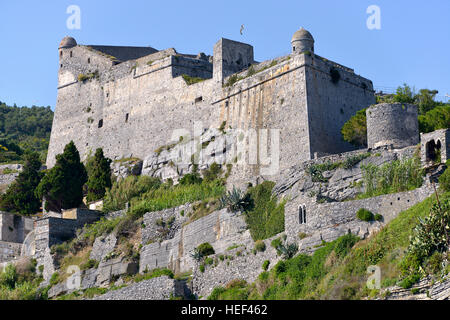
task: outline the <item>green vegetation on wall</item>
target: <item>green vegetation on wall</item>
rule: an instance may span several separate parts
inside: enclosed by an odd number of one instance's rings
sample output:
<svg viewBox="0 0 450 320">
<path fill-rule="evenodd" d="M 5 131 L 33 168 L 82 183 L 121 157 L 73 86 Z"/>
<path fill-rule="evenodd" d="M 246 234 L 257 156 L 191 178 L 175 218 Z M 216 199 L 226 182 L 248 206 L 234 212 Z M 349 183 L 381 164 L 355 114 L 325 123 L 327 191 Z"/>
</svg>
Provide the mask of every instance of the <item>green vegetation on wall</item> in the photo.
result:
<svg viewBox="0 0 450 320">
<path fill-rule="evenodd" d="M 278 202 L 277 197 L 272 194 L 272 190 L 276 183 L 269 181 L 264 181 L 263 183 L 248 189 L 248 193 L 250 197 L 252 205 L 245 213 L 245 219 L 253 239 L 254 241 L 266 239 L 279 233 L 284 231 L 284 211 L 285 201 Z"/>
<path fill-rule="evenodd" d="M 421 186 L 423 182 L 424 171 L 421 167 L 420 159 L 416 156 L 401 160 L 397 160 L 378 166 L 371 164 L 361 166 L 363 178 L 363 183 L 365 191 L 364 193 L 358 196 L 359 199 L 372 197 L 385 194 L 407 191 L 412 190 Z"/>
</svg>

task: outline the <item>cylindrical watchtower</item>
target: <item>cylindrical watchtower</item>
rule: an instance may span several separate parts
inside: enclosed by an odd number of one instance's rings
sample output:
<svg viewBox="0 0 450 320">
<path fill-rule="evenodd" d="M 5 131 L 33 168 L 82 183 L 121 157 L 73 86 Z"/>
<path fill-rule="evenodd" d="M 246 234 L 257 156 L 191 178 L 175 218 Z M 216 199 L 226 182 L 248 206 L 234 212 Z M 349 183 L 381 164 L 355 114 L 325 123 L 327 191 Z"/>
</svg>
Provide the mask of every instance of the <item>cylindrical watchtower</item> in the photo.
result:
<svg viewBox="0 0 450 320">
<path fill-rule="evenodd" d="M 294 53 L 299 54 L 303 52 L 308 51 L 311 53 L 315 52 L 314 51 L 314 39 L 309 31 L 308 31 L 303 28 L 301 28 L 301 29 L 295 32 L 291 40 L 292 49 L 292 53 Z"/>
<path fill-rule="evenodd" d="M 382 103 L 370 107 L 366 110 L 367 126 L 367 136 L 368 148 L 376 148 L 382 146 L 391 146 L 394 148 L 401 148 L 418 144 L 420 140 L 418 124 L 418 107 L 412 104 L 392 103 Z"/>
</svg>

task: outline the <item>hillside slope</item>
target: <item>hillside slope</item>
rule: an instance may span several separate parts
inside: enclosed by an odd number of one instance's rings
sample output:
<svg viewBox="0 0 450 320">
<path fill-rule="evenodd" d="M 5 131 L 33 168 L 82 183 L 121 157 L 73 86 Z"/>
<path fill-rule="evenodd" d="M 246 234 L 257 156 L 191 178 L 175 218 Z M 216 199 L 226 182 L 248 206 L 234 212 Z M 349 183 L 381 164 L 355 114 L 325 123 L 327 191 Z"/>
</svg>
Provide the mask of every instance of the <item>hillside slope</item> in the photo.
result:
<svg viewBox="0 0 450 320">
<path fill-rule="evenodd" d="M 389 298 L 393 285 L 398 284 L 396 290 L 406 296 L 405 292 L 412 286 L 414 282 L 404 280 L 407 276 L 402 268 L 413 231 L 418 222 L 429 214 L 432 207 L 437 201 L 435 194 L 422 202 L 401 213 L 377 233 L 365 240 L 361 241 L 351 234 L 344 236 L 333 242 L 326 243 L 311 256 L 301 254 L 285 261 L 281 261 L 269 271 L 261 273 L 257 281 L 251 284 L 240 281 L 229 283 L 225 288 L 219 287 L 213 291 L 209 299 L 348 299 Z M 427 278 L 418 285 L 422 288 L 429 288 L 432 281 L 446 278 L 450 268 L 442 266 L 442 256 L 434 252 L 423 264 L 423 276 Z M 369 266 L 379 266 L 381 273 L 381 289 L 367 289 L 367 282 L 369 275 L 367 271 Z M 439 195 L 442 204 L 450 201 L 450 192 Z M 413 288 L 411 294 L 418 293 L 420 289 Z M 445 287 L 439 290 L 444 291 L 449 288 Z M 450 287 L 448 280 L 446 284 Z"/>
</svg>

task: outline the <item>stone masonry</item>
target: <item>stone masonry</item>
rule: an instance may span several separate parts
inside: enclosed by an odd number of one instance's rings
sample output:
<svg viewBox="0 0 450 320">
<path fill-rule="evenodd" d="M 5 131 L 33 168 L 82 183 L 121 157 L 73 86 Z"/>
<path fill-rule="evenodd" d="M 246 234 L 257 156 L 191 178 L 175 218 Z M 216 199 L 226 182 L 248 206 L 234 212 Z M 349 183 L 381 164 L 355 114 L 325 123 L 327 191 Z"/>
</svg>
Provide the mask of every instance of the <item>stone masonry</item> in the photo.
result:
<svg viewBox="0 0 450 320">
<path fill-rule="evenodd" d="M 196 122 L 204 128 L 219 128 L 222 123 L 226 123 L 226 129 L 256 130 L 257 141 L 264 141 L 264 129 L 280 129 L 279 165 L 281 170 L 300 160 L 308 160 L 318 156 L 351 150 L 351 146 L 340 138 L 339 129 L 355 112 L 375 102 L 372 82 L 356 74 L 353 70 L 321 57 L 310 51 L 293 51 L 291 55 L 259 63 L 253 60 L 253 47 L 247 44 L 221 38 L 214 46 L 213 56 L 181 54 L 172 49 L 158 51 L 152 48 L 111 47 L 78 45 L 72 37 L 64 38 L 59 48 L 60 64 L 58 75 L 58 93 L 47 161 L 48 168 L 55 164 L 55 155 L 63 151 L 64 145 L 73 140 L 83 158 L 98 147 L 102 147 L 106 156 L 115 159 L 132 157 L 143 159 L 161 146 L 173 143 L 172 130 L 183 130 L 191 132 Z M 261 174 L 260 167 L 268 165 L 264 161 L 263 153 L 259 153 L 255 164 L 248 164 L 250 170 L 236 171 L 231 175 L 238 180 L 248 181 L 250 177 Z M 298 48 L 311 47 L 312 36 L 305 40 L 297 35 L 292 43 Z M 186 82 L 193 77 L 197 79 L 197 83 Z"/>
</svg>

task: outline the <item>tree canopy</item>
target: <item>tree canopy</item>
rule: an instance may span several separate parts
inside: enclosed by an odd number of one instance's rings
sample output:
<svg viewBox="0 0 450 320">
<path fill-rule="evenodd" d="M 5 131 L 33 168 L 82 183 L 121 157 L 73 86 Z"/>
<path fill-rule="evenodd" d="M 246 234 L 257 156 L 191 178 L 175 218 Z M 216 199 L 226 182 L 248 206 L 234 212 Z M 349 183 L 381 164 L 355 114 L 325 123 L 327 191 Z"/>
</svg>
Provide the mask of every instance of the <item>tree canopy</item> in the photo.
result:
<svg viewBox="0 0 450 320">
<path fill-rule="evenodd" d="M 94 157 L 90 158 L 87 162 L 86 167 L 89 177 L 87 183 L 87 202 L 94 201 L 104 198 L 105 193 L 107 188 L 111 188 L 112 184 L 111 179 L 111 159 L 105 157 L 101 148 L 98 148 L 95 153 Z"/>
<path fill-rule="evenodd" d="M 36 107 L 38 106 L 26 107 L 8 106 L 4 103 L 0 102 L 0 145 L 5 148 L 0 148 L 0 162 L 24 161 L 24 150 L 29 149 L 39 153 L 41 162 L 45 161 L 51 129 L 53 117 L 53 112 L 50 107 Z"/>
<path fill-rule="evenodd" d="M 56 156 L 56 163 L 54 167 L 47 171 L 46 175 L 43 177 L 36 190 L 36 195 L 41 199 L 45 199 L 46 208 L 44 209 L 59 212 L 63 209 L 67 209 L 76 207 L 82 203 L 83 197 L 83 186 L 87 180 L 87 173 L 84 165 L 80 161 L 80 155 L 73 141 L 65 146 L 63 153 Z"/>
<path fill-rule="evenodd" d="M 35 190 L 40 182 L 43 175 L 40 171 L 41 163 L 39 159 L 39 155 L 35 152 L 27 152 L 25 155 L 25 163 L 22 171 L 14 182 L 9 187 L 5 194 L 0 197 L 0 209 L 5 211 L 28 215 L 33 214 L 39 211 L 41 203 L 39 199 L 35 194 Z"/>
</svg>

